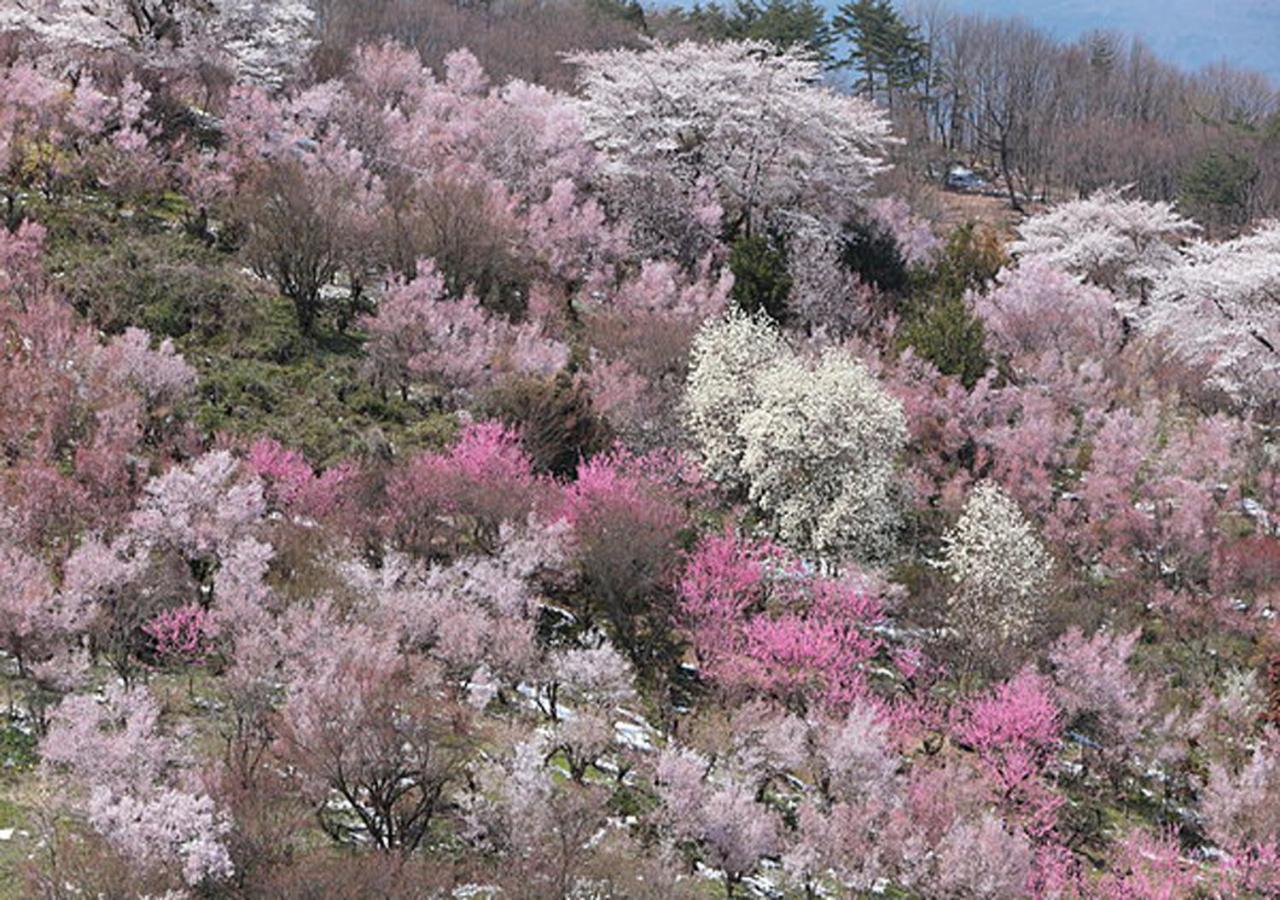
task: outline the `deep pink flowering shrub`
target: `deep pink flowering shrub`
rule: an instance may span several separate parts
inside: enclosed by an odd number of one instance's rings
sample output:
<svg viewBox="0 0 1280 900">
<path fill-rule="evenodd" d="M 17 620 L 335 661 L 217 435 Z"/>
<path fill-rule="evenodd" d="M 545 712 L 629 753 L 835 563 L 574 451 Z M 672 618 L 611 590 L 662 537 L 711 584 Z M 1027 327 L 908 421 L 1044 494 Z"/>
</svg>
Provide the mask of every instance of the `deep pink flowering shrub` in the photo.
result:
<svg viewBox="0 0 1280 900">
<path fill-rule="evenodd" d="M 691 557 L 679 586 L 681 617 L 706 676 L 730 693 L 760 693 L 802 708 L 810 704 L 842 709 L 867 693 L 866 665 L 882 645 L 874 630 L 884 616 L 881 602 L 864 581 L 854 578 L 837 579 L 818 575 L 782 548 L 769 542 L 749 541 L 729 533 L 705 537 Z"/>
<path fill-rule="evenodd" d="M 318 474 L 300 453 L 284 447 L 273 439 L 265 437 L 253 442 L 246 456 L 246 465 L 263 480 L 268 498 L 271 503 L 294 515 L 321 518 L 332 511 L 342 502 L 343 492 L 353 479 L 357 470 L 352 464 L 343 462 Z"/>
<path fill-rule="evenodd" d="M 187 605 L 162 612 L 142 627 L 153 643 L 153 650 L 161 660 L 179 664 L 201 664 L 214 652 L 217 630 L 208 612 L 197 605 Z"/>
<path fill-rule="evenodd" d="M 549 485 L 534 473 L 531 461 L 522 449 L 518 434 L 497 423 L 473 423 L 464 427 L 452 449 L 441 453 L 422 453 L 388 475 L 382 531 L 395 545 L 424 558 L 439 555 L 459 540 L 471 540 L 486 548 L 494 547 L 502 521 L 523 522 L 547 501 Z"/>
<path fill-rule="evenodd" d="M 565 488 L 559 514 L 570 524 L 575 538 L 576 554 L 589 600 L 582 612 L 589 622 L 606 622 L 617 644 L 647 675 L 663 669 L 675 659 L 671 631 L 675 616 L 673 587 L 682 533 L 691 524 L 679 462 L 661 454 L 637 456 L 619 448 L 580 464 L 574 481 Z"/>
<path fill-rule="evenodd" d="M 995 796 L 1009 813 L 1022 821 L 1029 834 L 1038 837 L 1046 834 L 1054 827 L 1057 807 L 1064 801 L 1045 784 L 1043 776 L 1062 738 L 1061 712 L 1052 700 L 1049 687 L 1043 678 L 1030 671 L 1024 671 L 985 696 L 974 699 L 962 710 L 955 729 L 956 738 L 975 751 L 982 769 L 995 791 Z"/>
</svg>

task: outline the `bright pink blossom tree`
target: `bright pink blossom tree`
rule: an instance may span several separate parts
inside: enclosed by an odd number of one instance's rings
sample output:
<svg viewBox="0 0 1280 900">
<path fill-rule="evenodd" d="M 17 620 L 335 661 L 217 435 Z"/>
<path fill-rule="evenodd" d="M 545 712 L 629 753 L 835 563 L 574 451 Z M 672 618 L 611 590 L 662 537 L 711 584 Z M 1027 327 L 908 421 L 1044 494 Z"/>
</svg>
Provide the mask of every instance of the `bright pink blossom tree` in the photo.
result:
<svg viewBox="0 0 1280 900">
<path fill-rule="evenodd" d="M 783 549 L 771 543 L 746 541 L 728 533 L 705 538 L 691 557 L 680 585 L 681 615 L 706 674 L 727 691 L 760 692 L 800 706 L 815 704 L 838 709 L 847 707 L 867 692 L 866 666 L 882 645 L 874 630 L 884 613 L 879 599 L 864 580 L 850 577 L 839 579 L 818 576 Z"/>
</svg>

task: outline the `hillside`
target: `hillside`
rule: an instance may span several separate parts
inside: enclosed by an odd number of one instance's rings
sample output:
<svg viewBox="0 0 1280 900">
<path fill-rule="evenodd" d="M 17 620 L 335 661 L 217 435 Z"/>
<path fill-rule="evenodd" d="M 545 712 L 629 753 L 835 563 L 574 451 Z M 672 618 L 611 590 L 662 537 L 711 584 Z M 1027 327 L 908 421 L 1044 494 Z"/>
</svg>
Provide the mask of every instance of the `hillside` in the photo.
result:
<svg viewBox="0 0 1280 900">
<path fill-rule="evenodd" d="M 702 900 L 712 898 L 1265 898 L 1280 891 L 1280 223 L 1233 202 L 1227 162 L 1161 178 L 1151 146 L 1149 182 L 1081 190 L 1059 162 L 1133 159 L 1122 124 L 1135 87 L 1107 63 L 1054 97 L 1059 117 L 992 150 L 987 124 L 1026 104 L 975 104 L 934 134 L 948 102 L 870 64 L 858 95 L 833 89 L 813 54 L 776 43 L 706 39 L 755 15 L 665 18 L 597 0 L 527 6 L 101 2 L 12 7 L 0 22 L 0 691 L 0 898 Z M 1079 134 L 1072 99 L 1112 86 L 1107 128 L 1077 157 L 1037 139 Z M 1206 122 L 1196 153 L 1247 132 L 1258 167 L 1269 164 L 1268 99 L 1256 123 Z M 978 23 L 982 39 L 1008 34 L 1066 72 L 1082 55 L 1013 25 Z M 989 87 L 1029 63 L 983 41 L 967 72 Z M 1232 80 L 1189 81 L 1152 60 L 1163 90 L 1201 100 Z M 983 172 L 989 193 L 941 188 L 938 173 L 963 160 Z M 898 51 L 924 56 L 908 25 L 887 21 Z M 521 31 L 546 37 L 525 56 L 505 53 Z M 642 27 L 697 39 L 650 43 Z"/>
</svg>

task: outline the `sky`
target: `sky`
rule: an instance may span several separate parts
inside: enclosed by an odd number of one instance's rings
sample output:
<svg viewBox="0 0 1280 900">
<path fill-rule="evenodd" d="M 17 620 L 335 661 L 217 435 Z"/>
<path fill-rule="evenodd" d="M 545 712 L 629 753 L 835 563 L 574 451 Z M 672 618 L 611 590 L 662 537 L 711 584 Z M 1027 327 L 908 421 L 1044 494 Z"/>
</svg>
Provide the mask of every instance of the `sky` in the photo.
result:
<svg viewBox="0 0 1280 900">
<path fill-rule="evenodd" d="M 1064 40 L 1098 28 L 1140 35 L 1161 58 L 1190 70 L 1224 60 L 1238 66 L 1260 70 L 1280 85 L 1280 0 L 948 0 L 951 7 L 960 11 L 986 13 L 995 16 L 1019 15 L 1033 25 Z M 839 5 L 835 0 L 825 0 L 831 6 Z"/>
</svg>

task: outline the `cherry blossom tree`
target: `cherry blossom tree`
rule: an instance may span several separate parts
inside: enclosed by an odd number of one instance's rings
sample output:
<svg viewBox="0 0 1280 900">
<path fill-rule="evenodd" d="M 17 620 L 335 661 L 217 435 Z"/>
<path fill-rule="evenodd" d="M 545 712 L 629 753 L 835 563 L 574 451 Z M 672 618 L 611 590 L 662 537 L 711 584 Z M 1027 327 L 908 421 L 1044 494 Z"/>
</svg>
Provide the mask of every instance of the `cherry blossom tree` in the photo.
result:
<svg viewBox="0 0 1280 900">
<path fill-rule="evenodd" d="M 362 839 L 383 850 L 411 852 L 425 841 L 432 824 L 448 803 L 447 793 L 466 751 L 464 719 L 418 680 L 427 673 L 416 672 L 413 661 L 399 653 L 394 643 L 362 626 L 331 623 L 342 637 L 323 643 L 291 685 L 281 716 L 277 752 L 281 760 L 292 767 L 300 791 L 312 803 L 322 828 L 337 841 Z"/>
<path fill-rule="evenodd" d="M 548 746 L 535 736 L 516 745 L 510 753 L 482 768 L 476 780 L 479 790 L 465 799 L 466 837 L 471 844 L 489 852 L 501 854 L 504 866 L 513 866 L 512 883 L 536 892 L 541 891 L 557 896 L 571 895 L 576 886 L 589 884 L 588 873 L 606 822 L 607 792 L 601 788 L 556 778 L 552 767 L 547 764 Z"/>
<path fill-rule="evenodd" d="M 691 523 L 678 485 L 665 482 L 646 469 L 649 461 L 619 449 L 580 464 L 575 482 L 566 489 L 561 514 L 572 527 L 588 601 L 583 612 L 588 624 L 602 619 L 618 646 L 646 676 L 660 675 L 676 654 L 670 634 L 674 598 L 671 587 L 678 558 L 680 534 Z"/>
<path fill-rule="evenodd" d="M 1108 755 L 1123 754 L 1136 744 L 1152 713 L 1152 692 L 1131 670 L 1128 661 L 1139 636 L 1137 631 L 1121 635 L 1100 631 L 1087 640 L 1078 629 L 1071 629 L 1049 649 L 1054 699 L 1062 711 L 1065 724 L 1088 734 L 1101 744 Z"/>
<path fill-rule="evenodd" d="M 795 214 L 830 222 L 843 221 L 857 206 L 872 177 L 884 168 L 882 159 L 889 140 L 888 120 L 869 103 L 821 87 L 819 64 L 796 52 L 779 53 L 771 45 L 749 42 L 703 45 L 686 42 L 668 46 L 577 54 L 568 59 L 580 67 L 586 137 L 605 153 L 620 178 L 671 178 L 692 192 L 705 180 L 716 186 L 730 232 L 756 233 L 776 217 Z"/>
<path fill-rule="evenodd" d="M 220 450 L 205 454 L 186 466 L 175 466 L 146 484 L 139 504 L 130 519 L 131 536 L 146 543 L 172 547 L 191 563 L 216 560 L 261 521 L 266 510 L 261 482 L 246 470 L 229 452 Z"/>
<path fill-rule="evenodd" d="M 1057 205 L 1046 212 L 1029 217 L 1018 227 L 1019 239 L 1010 246 L 1011 253 L 1023 259 L 1038 258 L 1055 267 L 1113 291 L 1130 304 L 1144 299 L 1153 283 L 1178 262 L 1178 248 L 1199 230 L 1197 225 L 1179 215 L 1170 203 L 1152 203 L 1127 196 L 1121 189 L 1105 188 L 1086 198 Z"/>
<path fill-rule="evenodd" d="M 971 295 L 972 302 L 985 327 L 988 348 L 1007 357 L 1010 366 L 1020 379 L 1031 379 L 1056 391 L 1071 391 L 1072 399 L 1083 408 L 1112 385 L 1106 374 L 1106 362 L 1120 351 L 1123 340 L 1123 324 L 1112 295 L 1103 289 L 1082 283 L 1036 256 L 1030 256 L 1015 269 L 1002 271 L 993 291 Z"/>
<path fill-rule="evenodd" d="M 360 154 L 333 137 L 305 138 L 280 154 L 252 166 L 228 210 L 244 231 L 243 254 L 255 273 L 274 282 L 278 289 L 293 302 L 300 328 L 307 336 L 313 335 L 324 307 L 322 293 L 341 271 L 347 274 L 350 289 L 357 290 L 367 273 L 369 243 L 382 202 L 382 184 L 365 167 Z M 341 327 L 344 314 L 339 312 L 338 323 Z"/>
<path fill-rule="evenodd" d="M 998 486 L 986 481 L 974 487 L 954 528 L 945 535 L 944 566 L 955 587 L 950 600 L 950 621 L 972 658 L 980 659 L 999 650 L 1026 648 L 1042 618 L 1052 561 L 1036 533 L 1014 502 Z"/>
<path fill-rule="evenodd" d="M 614 289 L 595 291 L 581 301 L 581 313 L 590 347 L 591 367 L 585 379 L 592 390 L 594 404 L 632 446 L 648 447 L 674 440 L 680 398 L 688 372 L 691 345 L 698 329 L 707 319 L 725 312 L 733 278 L 726 270 L 716 279 L 704 259 L 691 274 L 681 272 L 675 263 L 645 260 L 638 271 Z"/>
<path fill-rule="evenodd" d="M 139 330 L 117 337 L 105 347 L 63 301 L 42 294 L 22 306 L 0 303 L 0 330 L 15 337 L 0 346 L 0 383 L 2 387 L 0 437 L 12 462 L 0 482 L 10 500 L 17 530 L 33 545 L 71 542 L 77 526 L 109 524 L 122 517 L 144 473 L 139 471 L 138 460 L 166 444 L 173 430 L 163 421 L 171 412 L 168 404 L 186 397 L 194 384 L 194 372 L 166 343 L 151 351 L 149 335 Z"/>
<path fill-rule="evenodd" d="M 1239 482 L 1243 433 L 1238 424 L 1221 415 L 1190 421 L 1169 418 L 1150 408 L 1140 416 L 1118 408 L 1101 421 L 1093 437 L 1094 457 L 1088 470 L 1084 473 L 1076 499 L 1062 507 L 1063 522 L 1070 523 L 1069 541 L 1083 559 L 1099 559 L 1118 573 L 1144 568 L 1163 572 L 1179 581 L 1203 581 L 1217 532 L 1213 521 L 1233 500 L 1233 491 L 1217 487 Z"/>
<path fill-rule="evenodd" d="M 708 865 L 723 873 L 727 896 L 732 897 L 738 884 L 755 870 L 763 857 L 776 852 L 780 834 L 778 818 L 756 803 L 753 795 L 730 771 L 710 772 L 708 763 L 694 752 L 669 749 L 659 758 L 656 768 L 656 785 L 665 805 L 662 817 L 676 839 L 695 842 Z"/>
<path fill-rule="evenodd" d="M 41 748 L 46 767 L 69 774 L 83 799 L 72 801 L 73 808 L 79 808 L 89 823 L 141 870 L 155 866 L 176 865 L 189 886 L 230 876 L 234 869 L 222 839 L 231 826 L 206 794 L 193 792 L 182 780 L 189 761 L 181 742 L 160 730 L 160 709 L 145 688 L 120 689 L 113 686 L 102 700 L 82 694 L 69 697 L 56 709 Z"/>
<path fill-rule="evenodd" d="M 1265 740 L 1257 747 L 1237 773 L 1224 764 L 1216 763 L 1211 767 L 1205 788 L 1202 804 L 1210 836 L 1219 845 L 1231 850 L 1275 842 L 1280 835 L 1280 819 L 1276 818 L 1274 798 L 1280 786 L 1280 770 L 1274 748 L 1275 734 L 1268 733 Z"/>
<path fill-rule="evenodd" d="M 1025 835 L 1016 830 L 1012 830 L 995 814 L 988 812 L 976 820 L 958 820 L 944 837 L 939 850 L 937 887 L 947 895 L 1013 898 L 1026 896 L 1034 860 L 1032 845 Z"/>
<path fill-rule="evenodd" d="M 254 3 L 249 0 L 220 0 L 211 4 L 166 0 L 94 0 L 88 3 L 74 3 L 63 0 L 20 0 L 0 16 L 0 30 L 29 30 L 60 53 L 107 51 L 136 55 L 139 59 L 176 67 L 202 57 L 225 58 L 234 75 L 263 84 L 278 85 L 301 64 L 313 43 L 311 33 L 314 17 L 312 6 L 300 0 L 269 4 Z"/>
<path fill-rule="evenodd" d="M 903 259 L 909 265 L 917 265 L 929 262 L 942 245 L 927 221 L 914 214 L 909 204 L 901 197 L 885 197 L 871 201 L 867 211 L 893 235 Z"/>
<path fill-rule="evenodd" d="M 413 381 L 434 381 L 447 392 L 467 392 L 497 380 L 504 369 L 517 374 L 550 375 L 567 364 L 569 353 L 567 346 L 541 335 L 539 326 L 530 322 L 517 327 L 485 310 L 473 296 L 449 298 L 443 277 L 431 261 L 421 261 L 415 279 L 395 284 L 378 302 L 376 314 L 361 321 L 370 335 L 368 372 L 377 385 L 398 389 L 405 397 Z"/>
<path fill-rule="evenodd" d="M 1180 356 L 1190 364 L 1204 368 L 1211 383 L 1245 406 L 1263 411 L 1275 409 L 1280 400 L 1280 304 L 1277 300 L 1277 286 L 1280 282 L 1280 226 L 1272 222 L 1243 237 L 1217 244 L 1198 242 L 1188 247 L 1178 264 L 1168 267 L 1154 287 L 1149 314 L 1142 318 L 1143 327 L 1163 336 Z"/>
<path fill-rule="evenodd" d="M 23 222 L 14 230 L 0 227 L 0 292 L 14 296 L 24 303 L 33 295 L 38 293 L 44 280 L 43 268 L 41 264 L 46 231 L 42 226 L 35 222 L 28 220 Z"/>
<path fill-rule="evenodd" d="M 30 667 L 53 657 L 89 625 L 92 610 L 57 590 L 45 564 L 16 547 L 0 543 L 0 646 L 16 660 L 19 676 L 26 676 Z"/>
</svg>

